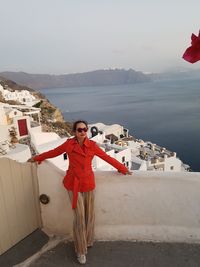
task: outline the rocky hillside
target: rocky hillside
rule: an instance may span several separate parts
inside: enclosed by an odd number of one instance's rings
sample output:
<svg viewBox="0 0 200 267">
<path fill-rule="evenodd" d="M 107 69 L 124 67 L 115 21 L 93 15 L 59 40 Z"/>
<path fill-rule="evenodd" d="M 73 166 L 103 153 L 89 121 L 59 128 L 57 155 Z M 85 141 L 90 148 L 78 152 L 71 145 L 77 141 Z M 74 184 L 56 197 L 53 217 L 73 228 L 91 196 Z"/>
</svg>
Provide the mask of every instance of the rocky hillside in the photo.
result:
<svg viewBox="0 0 200 267">
<path fill-rule="evenodd" d="M 7 79 L 10 79 L 18 83 L 35 89 L 52 88 L 64 88 L 73 87 L 96 86 L 116 85 L 125 84 L 131 84 L 151 81 L 151 78 L 147 75 L 141 72 L 131 69 L 127 70 L 121 69 L 110 69 L 108 70 L 98 70 L 89 72 L 61 75 L 34 74 L 30 74 L 22 72 L 4 72 L 0 73 L 0 77 L 1 76 Z"/>
<path fill-rule="evenodd" d="M 72 133 L 71 128 L 72 130 L 72 123 L 68 122 L 65 122 L 65 121 L 62 114 L 60 110 L 49 102 L 46 98 L 42 98 L 39 103 L 38 103 L 34 106 L 37 107 L 41 108 L 41 122 L 43 131 L 48 132 L 55 132 L 61 137 L 68 136 Z"/>
<path fill-rule="evenodd" d="M 49 101 L 46 97 L 39 92 L 35 91 L 32 89 L 26 86 L 22 86 L 10 80 L 4 79 L 5 78 L 0 78 L 0 84 L 5 88 L 8 90 L 13 91 L 18 90 L 16 91 L 26 90 L 30 91 L 30 93 L 34 95 L 34 96 L 41 101 L 34 106 L 41 109 L 41 123 L 43 131 L 48 132 L 56 132 L 60 137 L 69 136 L 70 133 L 71 135 L 72 123 L 68 122 L 65 122 L 64 118 L 60 110 L 51 103 Z M 8 101 L 6 101 L 0 93 L 0 102 L 6 103 L 14 105 L 21 105 L 21 103 L 12 100 Z"/>
</svg>

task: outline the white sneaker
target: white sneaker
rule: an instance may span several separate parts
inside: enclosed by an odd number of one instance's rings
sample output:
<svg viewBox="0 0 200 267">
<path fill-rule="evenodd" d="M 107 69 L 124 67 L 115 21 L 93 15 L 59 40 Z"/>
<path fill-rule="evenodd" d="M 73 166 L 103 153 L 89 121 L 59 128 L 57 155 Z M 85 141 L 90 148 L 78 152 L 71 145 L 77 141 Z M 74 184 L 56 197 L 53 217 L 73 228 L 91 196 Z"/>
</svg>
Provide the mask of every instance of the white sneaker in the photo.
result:
<svg viewBox="0 0 200 267">
<path fill-rule="evenodd" d="M 82 255 L 77 255 L 77 259 L 80 264 L 85 264 L 86 262 L 86 257 L 83 253 Z"/>
</svg>

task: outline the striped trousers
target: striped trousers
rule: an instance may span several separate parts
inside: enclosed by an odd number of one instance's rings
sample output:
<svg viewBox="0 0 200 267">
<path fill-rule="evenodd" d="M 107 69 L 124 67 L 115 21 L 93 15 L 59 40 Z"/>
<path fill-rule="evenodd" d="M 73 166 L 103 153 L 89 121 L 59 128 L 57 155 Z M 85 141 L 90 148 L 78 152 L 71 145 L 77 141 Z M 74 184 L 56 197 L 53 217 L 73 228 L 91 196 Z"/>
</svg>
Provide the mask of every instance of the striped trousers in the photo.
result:
<svg viewBox="0 0 200 267">
<path fill-rule="evenodd" d="M 75 250 L 78 255 L 85 254 L 87 253 L 87 247 L 91 246 L 93 245 L 94 235 L 94 224 L 95 220 L 94 207 L 94 191 L 91 191 L 87 192 L 78 192 L 78 194 L 77 207 L 73 210 L 74 216 L 73 227 L 73 231 Z M 73 196 L 73 192 L 72 191 L 68 191 L 69 197 L 72 203 Z"/>
</svg>

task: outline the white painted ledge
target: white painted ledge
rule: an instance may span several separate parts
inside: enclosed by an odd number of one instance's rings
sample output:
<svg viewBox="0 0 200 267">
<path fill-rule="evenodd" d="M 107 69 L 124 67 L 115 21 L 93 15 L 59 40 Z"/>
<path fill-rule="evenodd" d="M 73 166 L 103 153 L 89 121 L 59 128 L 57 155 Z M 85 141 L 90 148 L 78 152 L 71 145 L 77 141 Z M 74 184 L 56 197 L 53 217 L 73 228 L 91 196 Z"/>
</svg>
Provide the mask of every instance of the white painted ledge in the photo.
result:
<svg viewBox="0 0 200 267">
<path fill-rule="evenodd" d="M 135 171 L 134 175 L 124 175 L 111 171 L 96 172 L 96 196 L 95 205 L 96 213 L 95 236 L 96 240 L 145 240 L 175 242 L 200 242 L 200 173 L 168 172 L 143 172 Z M 41 204 L 41 208 L 43 225 L 43 230 L 49 234 L 66 235 L 72 238 L 72 224 L 73 214 L 67 192 L 62 184 L 64 173 L 58 169 L 49 162 L 45 161 L 38 168 L 39 188 L 40 194 L 47 194 L 50 198 L 50 203 L 46 205 Z"/>
</svg>

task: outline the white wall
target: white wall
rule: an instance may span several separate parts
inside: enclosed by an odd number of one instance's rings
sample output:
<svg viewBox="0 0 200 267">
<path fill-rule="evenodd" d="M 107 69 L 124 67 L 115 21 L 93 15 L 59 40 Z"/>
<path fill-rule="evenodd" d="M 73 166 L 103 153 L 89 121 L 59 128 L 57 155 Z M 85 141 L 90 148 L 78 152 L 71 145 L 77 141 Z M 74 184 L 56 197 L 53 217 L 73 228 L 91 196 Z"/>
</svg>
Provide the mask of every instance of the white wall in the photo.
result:
<svg viewBox="0 0 200 267">
<path fill-rule="evenodd" d="M 113 134 L 119 138 L 121 134 L 124 134 L 123 128 L 124 127 L 117 124 L 112 124 L 114 125 L 108 125 L 108 126 L 104 128 L 104 130 L 106 133 L 106 135 Z"/>
<path fill-rule="evenodd" d="M 88 134 L 89 138 L 90 136 L 91 138 L 90 139 L 98 143 L 103 143 L 105 139 L 105 133 L 101 134 L 98 133 L 96 136 L 93 137 L 92 138 L 90 133 Z"/>
<path fill-rule="evenodd" d="M 182 164 L 181 160 L 175 157 L 168 157 L 170 158 L 166 158 L 165 161 L 165 165 L 164 170 L 167 171 L 179 171 L 181 170 L 181 166 Z M 173 166 L 173 170 L 171 170 L 171 166 Z"/>
<path fill-rule="evenodd" d="M 37 143 L 33 143 L 34 148 L 35 148 L 37 153 L 40 154 L 44 152 L 48 151 L 57 147 L 64 143 L 68 138 L 60 138 L 55 132 L 53 136 L 52 134 L 54 133 L 49 133 L 51 135 L 47 135 L 49 134 L 47 133 L 41 133 L 35 136 L 38 138 L 40 138 L 43 140 L 45 137 L 48 142 L 46 143 L 42 143 L 41 145 L 37 145 Z M 68 158 L 66 159 L 68 160 L 64 159 L 63 154 L 62 154 L 58 156 L 50 159 L 48 161 L 52 163 L 53 165 L 57 166 L 58 169 L 65 171 L 68 167 L 69 163 Z M 50 138 L 56 138 L 51 140 L 50 139 Z M 32 135 L 31 138 L 32 140 Z"/>
<path fill-rule="evenodd" d="M 200 242 L 200 211 L 199 207 L 200 199 L 200 173 L 187 173 L 181 172 L 177 173 L 167 172 L 141 172 L 137 171 L 131 176 L 129 175 L 125 176 L 115 171 L 111 172 L 96 172 L 96 182 L 97 186 L 96 193 L 96 226 L 95 235 L 97 240 L 143 240 L 189 242 Z M 44 193 L 50 196 L 50 203 L 46 205 L 41 205 L 42 217 L 45 232 L 53 234 L 63 234 L 72 236 L 72 214 L 71 205 L 66 191 L 62 184 L 64 172 L 58 170 L 46 161 L 38 167 L 39 188 L 40 194 Z"/>
<path fill-rule="evenodd" d="M 120 150 L 118 153 L 115 153 L 114 147 L 113 149 L 106 152 L 107 154 L 116 159 L 120 162 L 122 163 L 122 157 L 125 156 L 125 162 L 129 162 L 129 166 L 131 166 L 131 150 L 129 149 Z M 106 162 L 100 158 L 96 156 L 95 156 L 92 163 L 93 163 L 93 166 L 97 169 L 102 168 L 106 170 L 115 170 L 115 168 L 110 165 Z M 102 150 L 105 151 L 105 149 L 101 147 Z"/>
<path fill-rule="evenodd" d="M 89 127 L 89 132 L 91 128 L 92 127 L 94 126 L 98 128 L 98 130 L 102 131 L 106 134 L 105 135 L 113 134 L 118 137 L 120 137 L 121 134 L 124 134 L 123 128 L 124 127 L 118 124 L 106 125 L 102 123 L 97 123 L 93 124 L 90 124 Z"/>
<path fill-rule="evenodd" d="M 7 158 L 12 159 L 18 162 L 25 163 L 23 162 L 27 162 L 27 160 L 31 158 L 31 153 L 29 147 L 26 145 L 20 144 L 16 144 L 14 150 L 13 148 L 9 149 L 9 151 L 4 155 L 0 155 L 0 158 Z"/>
<path fill-rule="evenodd" d="M 5 114 L 5 112 L 3 106 L 4 105 L 0 105 L 0 125 L 7 125 L 7 118 Z"/>
<path fill-rule="evenodd" d="M 42 132 L 42 128 L 40 124 L 39 126 L 29 127 L 28 130 L 30 135 L 36 133 L 41 133 Z"/>
<path fill-rule="evenodd" d="M 0 125 L 0 142 L 3 141 L 9 140 L 10 142 L 10 138 L 8 128 L 10 128 L 6 125 Z"/>
<path fill-rule="evenodd" d="M 41 145 L 44 144 L 49 143 L 49 142 L 61 139 L 58 134 L 51 132 L 45 132 L 33 131 L 31 130 L 30 132 L 31 136 L 31 140 L 34 145 L 36 148 Z"/>
<path fill-rule="evenodd" d="M 23 113 L 20 111 L 16 109 L 13 109 L 9 112 L 8 116 L 9 114 L 9 118 L 20 117 L 18 116 L 23 116 Z"/>
<path fill-rule="evenodd" d="M 123 163 L 122 161 L 122 157 L 125 157 L 125 162 L 128 162 L 130 168 L 131 164 L 131 151 L 129 148 L 127 149 L 122 150 L 115 154 L 115 158 L 120 162 Z"/>
<path fill-rule="evenodd" d="M 110 165 L 99 157 L 95 156 L 93 159 L 92 164 L 96 169 L 101 168 L 105 168 L 107 170 L 114 170 L 115 168 Z M 114 150 L 109 150 L 111 151 L 107 151 L 106 154 L 108 154 L 110 156 L 115 158 L 115 155 Z M 102 150 L 105 151 L 105 149 L 101 147 Z"/>
</svg>

